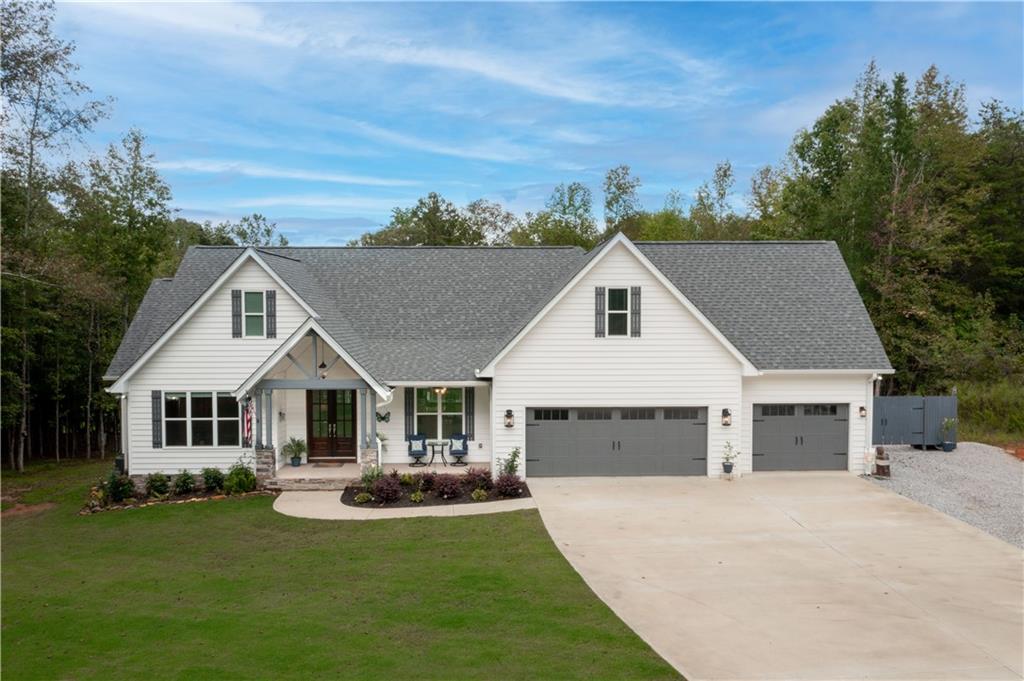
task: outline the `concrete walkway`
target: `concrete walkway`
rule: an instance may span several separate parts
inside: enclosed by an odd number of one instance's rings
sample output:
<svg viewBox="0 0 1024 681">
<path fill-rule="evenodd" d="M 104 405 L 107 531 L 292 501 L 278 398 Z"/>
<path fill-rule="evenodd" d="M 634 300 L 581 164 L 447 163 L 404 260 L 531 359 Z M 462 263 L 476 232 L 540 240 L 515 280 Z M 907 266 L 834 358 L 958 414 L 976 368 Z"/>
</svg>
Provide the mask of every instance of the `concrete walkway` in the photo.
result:
<svg viewBox="0 0 1024 681">
<path fill-rule="evenodd" d="M 1024 552 L 971 526 L 846 473 L 755 474 L 733 482 L 701 478 L 616 478 L 530 479 L 530 485 L 545 524 L 558 547 L 596 593 L 647 642 L 689 679 L 1020 679 L 1024 668 Z"/>
<path fill-rule="evenodd" d="M 536 508 L 536 504 L 533 498 L 516 499 L 486 502 L 468 503 L 446 506 L 411 507 L 401 508 L 357 507 L 342 504 L 340 500 L 341 491 L 296 491 L 282 493 L 275 501 L 273 508 L 281 514 L 302 518 L 336 520 L 367 520 L 424 517 L 444 517 L 478 515 Z"/>
</svg>

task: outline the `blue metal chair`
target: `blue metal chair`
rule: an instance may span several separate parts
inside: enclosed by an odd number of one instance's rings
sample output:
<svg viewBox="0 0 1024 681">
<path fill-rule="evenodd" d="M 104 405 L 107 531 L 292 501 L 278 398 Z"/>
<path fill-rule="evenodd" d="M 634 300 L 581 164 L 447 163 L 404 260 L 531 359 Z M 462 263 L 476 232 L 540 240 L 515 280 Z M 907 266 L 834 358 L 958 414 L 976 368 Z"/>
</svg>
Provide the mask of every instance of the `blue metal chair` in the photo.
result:
<svg viewBox="0 0 1024 681">
<path fill-rule="evenodd" d="M 468 438 L 466 434 L 458 433 L 460 434 L 452 434 L 449 439 L 450 445 L 449 453 L 456 461 L 451 465 L 462 466 L 467 464 L 463 459 L 468 456 L 469 452 L 468 442 Z"/>
<path fill-rule="evenodd" d="M 415 460 L 409 466 L 424 466 L 427 464 L 422 460 L 427 456 L 426 436 L 422 434 L 415 434 L 408 437 L 409 456 Z"/>
</svg>

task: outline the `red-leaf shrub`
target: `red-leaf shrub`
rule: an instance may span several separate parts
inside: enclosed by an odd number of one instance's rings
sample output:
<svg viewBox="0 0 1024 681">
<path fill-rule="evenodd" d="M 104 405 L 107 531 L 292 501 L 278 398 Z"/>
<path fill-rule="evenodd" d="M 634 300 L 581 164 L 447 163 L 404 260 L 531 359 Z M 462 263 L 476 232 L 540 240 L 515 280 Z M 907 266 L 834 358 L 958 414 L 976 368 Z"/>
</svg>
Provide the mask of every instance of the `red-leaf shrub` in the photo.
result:
<svg viewBox="0 0 1024 681">
<path fill-rule="evenodd" d="M 466 488 L 470 490 L 474 490 L 478 489 L 489 490 L 493 487 L 493 481 L 489 470 L 482 468 L 471 467 L 466 470 L 463 478 L 463 482 Z"/>
<path fill-rule="evenodd" d="M 441 474 L 436 476 L 434 483 L 434 490 L 441 499 L 448 499 L 455 498 L 461 495 L 462 489 L 461 481 L 458 476 L 451 474 Z"/>
<path fill-rule="evenodd" d="M 505 497 L 517 497 L 521 495 L 523 490 L 523 484 L 521 479 L 515 475 L 507 473 L 502 473 L 495 481 L 494 486 L 500 496 Z"/>
<path fill-rule="evenodd" d="M 390 476 L 385 476 L 375 481 L 371 487 L 371 491 L 375 499 L 384 503 L 390 503 L 399 500 L 401 496 L 401 486 L 398 478 Z"/>
<path fill-rule="evenodd" d="M 422 473 L 417 473 L 414 477 L 413 488 L 425 492 L 429 492 L 433 490 L 437 476 L 437 473 L 433 471 L 429 471 Z"/>
</svg>

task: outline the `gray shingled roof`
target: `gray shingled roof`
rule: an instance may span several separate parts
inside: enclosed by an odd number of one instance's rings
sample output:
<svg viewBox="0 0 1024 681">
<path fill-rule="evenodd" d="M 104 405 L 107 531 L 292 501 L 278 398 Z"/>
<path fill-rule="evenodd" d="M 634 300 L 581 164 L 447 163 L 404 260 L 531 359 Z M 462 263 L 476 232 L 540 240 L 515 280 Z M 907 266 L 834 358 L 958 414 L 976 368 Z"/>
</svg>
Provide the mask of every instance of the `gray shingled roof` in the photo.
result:
<svg viewBox="0 0 1024 681">
<path fill-rule="evenodd" d="M 368 248 L 260 248 L 268 265 L 319 313 L 322 327 L 379 381 L 473 380 L 475 370 L 484 367 L 597 252 L 565 247 L 540 248 L 376 247 Z M 758 369 L 889 369 L 889 363 L 836 246 L 830 242 L 684 242 L 680 243 L 637 243 L 638 247 Z M 132 365 L 198 298 L 245 249 L 232 247 L 191 247 L 173 280 L 158 280 L 151 286 L 107 373 L 116 377 Z"/>
</svg>

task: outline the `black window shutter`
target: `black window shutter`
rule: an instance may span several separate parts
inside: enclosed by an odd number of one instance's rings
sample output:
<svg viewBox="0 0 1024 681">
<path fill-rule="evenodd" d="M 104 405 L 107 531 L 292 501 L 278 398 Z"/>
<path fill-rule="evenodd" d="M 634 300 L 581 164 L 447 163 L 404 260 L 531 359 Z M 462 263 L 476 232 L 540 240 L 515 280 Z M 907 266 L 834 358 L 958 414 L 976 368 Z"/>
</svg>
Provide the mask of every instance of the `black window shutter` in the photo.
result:
<svg viewBox="0 0 1024 681">
<path fill-rule="evenodd" d="M 631 304 L 630 308 L 631 312 L 631 337 L 641 337 L 641 287 L 635 286 L 631 288 Z"/>
<path fill-rule="evenodd" d="M 265 292 L 266 302 L 266 338 L 276 338 L 276 290 L 268 290 Z"/>
<path fill-rule="evenodd" d="M 600 338 L 605 336 L 605 287 L 595 287 L 595 337 Z"/>
<path fill-rule="evenodd" d="M 153 448 L 162 448 L 162 392 L 158 390 L 154 390 L 151 394 L 152 402 L 152 444 Z"/>
<path fill-rule="evenodd" d="M 464 388 L 464 406 L 465 420 L 464 431 L 468 440 L 475 440 L 475 388 L 471 387 Z"/>
<path fill-rule="evenodd" d="M 242 291 L 236 289 L 231 291 L 232 309 L 232 337 L 237 338 L 242 337 Z"/>
<path fill-rule="evenodd" d="M 407 386 L 404 390 L 405 397 L 404 401 L 405 419 L 405 431 L 406 441 L 411 436 L 416 434 L 415 409 L 415 396 L 416 388 Z"/>
</svg>

